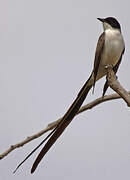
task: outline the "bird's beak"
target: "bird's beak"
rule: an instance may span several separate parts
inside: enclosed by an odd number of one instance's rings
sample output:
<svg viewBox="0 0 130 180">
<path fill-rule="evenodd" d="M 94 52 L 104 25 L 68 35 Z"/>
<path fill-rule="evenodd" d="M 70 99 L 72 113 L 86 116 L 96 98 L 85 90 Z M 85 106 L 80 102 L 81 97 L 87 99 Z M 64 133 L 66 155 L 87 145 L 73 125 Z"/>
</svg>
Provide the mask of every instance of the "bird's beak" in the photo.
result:
<svg viewBox="0 0 130 180">
<path fill-rule="evenodd" d="M 97 18 L 99 21 L 104 22 L 104 19 L 102 18 Z"/>
</svg>

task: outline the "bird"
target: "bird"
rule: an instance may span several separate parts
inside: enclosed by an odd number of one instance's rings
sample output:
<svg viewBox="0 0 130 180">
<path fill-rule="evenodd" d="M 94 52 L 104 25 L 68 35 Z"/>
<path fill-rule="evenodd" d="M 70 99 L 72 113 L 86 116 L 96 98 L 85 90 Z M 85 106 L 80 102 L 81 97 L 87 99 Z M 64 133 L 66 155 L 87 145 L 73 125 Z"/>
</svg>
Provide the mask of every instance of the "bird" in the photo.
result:
<svg viewBox="0 0 130 180">
<path fill-rule="evenodd" d="M 24 161 L 30 157 L 32 153 L 38 149 L 45 141 L 47 141 L 38 155 L 35 160 L 31 169 L 31 173 L 35 173 L 34 172 L 42 159 L 56 141 L 71 122 L 82 105 L 88 93 L 93 86 L 93 90 L 94 89 L 96 81 L 97 81 L 103 77 L 107 74 L 107 69 L 105 68 L 109 65 L 111 65 L 115 74 L 116 74 L 121 62 L 125 49 L 125 45 L 122 33 L 120 24 L 116 18 L 112 17 L 109 17 L 105 18 L 96 18 L 102 23 L 103 27 L 103 32 L 100 36 L 97 43 L 95 54 L 94 63 L 92 71 L 88 79 L 83 86 L 79 92 L 76 98 L 72 104 L 64 115 L 59 123 L 45 139 L 27 156 L 19 165 L 16 169 L 18 169 Z M 104 85 L 103 92 L 102 96 L 104 96 L 109 86 L 107 79 Z"/>
</svg>

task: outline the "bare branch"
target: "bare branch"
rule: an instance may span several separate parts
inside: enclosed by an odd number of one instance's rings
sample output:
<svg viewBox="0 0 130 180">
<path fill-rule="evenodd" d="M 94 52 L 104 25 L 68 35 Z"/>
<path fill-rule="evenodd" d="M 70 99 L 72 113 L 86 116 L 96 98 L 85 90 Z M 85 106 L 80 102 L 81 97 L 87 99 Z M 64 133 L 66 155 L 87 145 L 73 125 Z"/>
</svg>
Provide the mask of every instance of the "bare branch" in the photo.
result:
<svg viewBox="0 0 130 180">
<path fill-rule="evenodd" d="M 121 85 L 117 79 L 116 75 L 115 74 L 111 65 L 109 65 L 106 67 L 107 71 L 107 78 L 109 86 L 123 98 L 126 103 L 127 103 L 128 107 L 130 107 L 130 95 Z"/>
<path fill-rule="evenodd" d="M 47 125 L 47 127 L 39 132 L 33 135 L 28 137 L 22 141 L 14 145 L 11 145 L 6 151 L 1 154 L 0 155 L 0 159 L 2 159 L 6 156 L 11 152 L 17 148 L 21 147 L 33 140 L 39 137 L 49 131 L 56 127 L 56 125 L 60 122 L 61 118 L 59 119 L 58 120 L 51 123 Z M 99 104 L 103 103 L 104 102 L 112 100 L 122 98 L 117 94 L 110 94 L 112 95 L 107 95 L 102 98 L 102 97 L 99 98 L 89 103 L 88 104 L 81 107 L 77 114 L 82 113 L 84 111 L 91 109 Z M 130 96 L 130 92 L 129 90 L 129 94 Z"/>
</svg>

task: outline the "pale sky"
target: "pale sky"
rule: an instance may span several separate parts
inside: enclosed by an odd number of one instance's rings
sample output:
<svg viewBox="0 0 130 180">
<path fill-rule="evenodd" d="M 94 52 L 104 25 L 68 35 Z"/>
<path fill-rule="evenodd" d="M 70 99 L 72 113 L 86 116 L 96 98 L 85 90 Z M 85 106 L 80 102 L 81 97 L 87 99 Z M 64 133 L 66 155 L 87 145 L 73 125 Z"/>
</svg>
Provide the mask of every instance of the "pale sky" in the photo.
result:
<svg viewBox="0 0 130 180">
<path fill-rule="evenodd" d="M 97 1 L 93 0 L 90 1 L 82 0 L 0 0 L 0 97 L 0 118 L 1 122 L 0 131 L 0 153 L 6 150 L 9 146 L 17 143 L 29 136 L 43 129 L 47 124 L 56 120 L 64 114 L 89 76 L 93 66 L 94 56 L 96 44 L 99 36 L 103 32 L 102 24 L 97 19 L 97 17 L 104 18 L 110 16 L 116 17 L 120 22 L 126 46 L 126 51 L 117 75 L 120 82 L 127 90 L 130 90 L 130 49 L 130 22 L 129 17 L 130 11 L 129 9 L 130 5 L 129 0 L 124 1 L 122 0 L 111 0 L 107 1 L 101 0 Z M 37 146 L 46 135 L 16 150 L 0 161 L 0 179 L 5 180 L 34 180 L 39 179 L 51 180 L 52 178 L 58 180 L 77 180 L 81 179 L 98 180 L 115 180 L 130 179 L 130 111 L 126 104 L 123 100 L 114 100 L 116 101 L 107 102 L 96 107 L 77 116 L 41 162 L 35 173 L 31 176 L 30 171 L 31 167 L 39 151 L 38 151 L 18 170 L 16 174 L 12 173 L 18 164 L 33 148 Z M 85 103 L 89 102 L 100 96 L 101 96 L 104 83 L 104 79 L 96 83 L 95 92 L 94 96 L 90 91 Z M 107 94 L 114 92 L 110 88 Z"/>
</svg>

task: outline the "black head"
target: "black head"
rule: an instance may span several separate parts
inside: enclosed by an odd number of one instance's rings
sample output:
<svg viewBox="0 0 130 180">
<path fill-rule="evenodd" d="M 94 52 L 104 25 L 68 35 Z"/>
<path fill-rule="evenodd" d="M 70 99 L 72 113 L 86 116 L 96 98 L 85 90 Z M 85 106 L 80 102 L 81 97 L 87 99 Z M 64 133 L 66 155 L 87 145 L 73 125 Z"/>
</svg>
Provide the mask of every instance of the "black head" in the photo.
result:
<svg viewBox="0 0 130 180">
<path fill-rule="evenodd" d="M 105 22 L 112 26 L 112 27 L 117 29 L 121 29 L 119 22 L 114 18 L 112 17 L 108 17 L 104 19 L 98 18 L 96 18 L 102 22 Z"/>
</svg>

